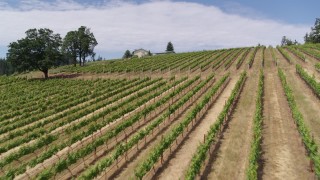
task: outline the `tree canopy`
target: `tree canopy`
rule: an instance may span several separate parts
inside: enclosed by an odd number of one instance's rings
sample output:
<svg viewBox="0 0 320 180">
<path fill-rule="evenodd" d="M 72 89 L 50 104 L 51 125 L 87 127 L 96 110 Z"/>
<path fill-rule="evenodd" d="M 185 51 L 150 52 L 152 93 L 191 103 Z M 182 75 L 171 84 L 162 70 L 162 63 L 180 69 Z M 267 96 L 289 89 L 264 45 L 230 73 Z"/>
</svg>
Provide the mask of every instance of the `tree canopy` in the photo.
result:
<svg viewBox="0 0 320 180">
<path fill-rule="evenodd" d="M 62 42 L 62 40 L 59 34 L 54 34 L 52 30 L 44 28 L 39 29 L 29 29 L 26 33 L 26 37 L 21 39 L 16 42 L 9 43 L 8 49 L 9 47 L 7 58 L 10 62 L 18 71 L 35 70 L 41 70 L 44 74 L 45 78 L 48 78 L 48 70 L 55 65 L 57 65 L 61 57 L 60 49 Z"/>
<path fill-rule="evenodd" d="M 123 59 L 126 59 L 132 57 L 132 55 L 130 51 L 128 50 L 126 50 L 123 56 Z"/>
<path fill-rule="evenodd" d="M 86 57 L 94 55 L 94 49 L 97 44 L 98 44 L 92 32 L 90 32 L 90 28 L 84 27 L 86 26 L 81 26 L 78 30 L 79 47 L 79 51 L 78 51 L 80 66 L 82 60 L 82 64 L 83 66 L 86 61 Z"/>
<path fill-rule="evenodd" d="M 304 38 L 305 42 L 308 43 L 320 43 L 320 18 L 316 18 L 316 20 L 314 25 L 315 26 L 311 28 L 311 32 L 308 34 L 307 32 Z"/>
<path fill-rule="evenodd" d="M 75 66 L 78 58 L 80 66 L 85 64 L 87 56 L 91 56 L 94 58 L 95 55 L 94 50 L 95 46 L 98 44 L 96 39 L 95 39 L 94 35 L 90 30 L 90 29 L 85 26 L 81 26 L 78 30 L 68 32 L 63 41 L 63 45 L 62 48 L 64 53 L 71 61 Z"/>
<path fill-rule="evenodd" d="M 76 66 L 78 53 L 79 45 L 78 40 L 77 31 L 71 31 L 67 33 L 63 41 L 62 50 L 63 51 L 65 56 L 68 58 L 70 63 L 74 64 L 74 66 Z"/>
<path fill-rule="evenodd" d="M 174 52 L 174 48 L 172 43 L 170 42 L 168 42 L 167 46 L 166 51 Z"/>
</svg>

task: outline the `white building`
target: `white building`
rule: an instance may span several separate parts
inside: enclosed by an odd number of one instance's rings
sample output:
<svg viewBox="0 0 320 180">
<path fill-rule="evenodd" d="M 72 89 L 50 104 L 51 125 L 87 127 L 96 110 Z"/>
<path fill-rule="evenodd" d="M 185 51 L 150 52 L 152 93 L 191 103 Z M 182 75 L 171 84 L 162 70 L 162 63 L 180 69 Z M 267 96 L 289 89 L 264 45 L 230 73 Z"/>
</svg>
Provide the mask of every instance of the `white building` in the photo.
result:
<svg viewBox="0 0 320 180">
<path fill-rule="evenodd" d="M 148 55 L 149 53 L 149 51 L 142 49 L 136 49 L 138 50 L 134 50 L 132 53 L 133 56 L 138 56 L 140 58 Z"/>
</svg>

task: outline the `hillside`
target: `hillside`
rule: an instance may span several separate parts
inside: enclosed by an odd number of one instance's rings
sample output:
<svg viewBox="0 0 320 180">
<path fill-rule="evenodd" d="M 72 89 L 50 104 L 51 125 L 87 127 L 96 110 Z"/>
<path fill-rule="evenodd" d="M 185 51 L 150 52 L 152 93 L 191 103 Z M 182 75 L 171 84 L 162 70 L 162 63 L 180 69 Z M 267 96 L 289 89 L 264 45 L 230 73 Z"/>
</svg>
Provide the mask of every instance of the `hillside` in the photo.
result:
<svg viewBox="0 0 320 180">
<path fill-rule="evenodd" d="M 50 79 L 42 81 L 40 73 L 34 72 L 7 77 L 0 76 L 0 95 L 2 100 L 0 106 L 0 179 L 143 179 L 235 179 L 311 179 L 320 178 L 320 156 L 318 150 L 320 143 L 320 53 L 320 45 L 300 45 L 271 48 L 260 46 L 174 54 L 149 57 L 139 59 L 100 61 L 88 63 L 83 67 L 65 66 L 50 70 Z"/>
</svg>

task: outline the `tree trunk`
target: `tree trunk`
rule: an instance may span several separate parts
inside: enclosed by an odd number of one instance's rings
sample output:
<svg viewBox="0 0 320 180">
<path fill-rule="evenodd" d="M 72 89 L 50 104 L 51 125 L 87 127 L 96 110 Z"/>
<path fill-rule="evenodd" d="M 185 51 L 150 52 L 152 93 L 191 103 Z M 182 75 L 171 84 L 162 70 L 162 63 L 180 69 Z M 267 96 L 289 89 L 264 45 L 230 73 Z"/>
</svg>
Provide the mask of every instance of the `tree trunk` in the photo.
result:
<svg viewBox="0 0 320 180">
<path fill-rule="evenodd" d="M 42 70 L 43 74 L 44 72 L 45 79 L 48 79 L 48 69 Z"/>
<path fill-rule="evenodd" d="M 76 66 L 77 60 L 75 55 L 73 58 L 73 63 L 75 68 Z"/>
<path fill-rule="evenodd" d="M 81 67 L 81 62 L 82 54 L 80 51 L 79 56 L 79 64 Z"/>
<path fill-rule="evenodd" d="M 74 62 L 72 62 L 75 67 L 76 67 L 77 61 L 77 53 L 74 49 L 72 52 L 72 61 Z"/>
</svg>

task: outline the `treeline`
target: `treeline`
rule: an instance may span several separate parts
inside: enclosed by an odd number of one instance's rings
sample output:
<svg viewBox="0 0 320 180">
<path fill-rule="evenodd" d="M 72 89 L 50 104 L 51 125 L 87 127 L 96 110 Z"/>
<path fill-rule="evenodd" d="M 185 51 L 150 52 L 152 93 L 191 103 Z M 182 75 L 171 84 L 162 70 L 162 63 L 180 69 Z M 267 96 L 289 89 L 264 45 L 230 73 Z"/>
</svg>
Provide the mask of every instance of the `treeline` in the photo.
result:
<svg viewBox="0 0 320 180">
<path fill-rule="evenodd" d="M 310 33 L 306 33 L 305 38 L 304 36 L 305 43 L 320 43 L 320 18 L 316 18 L 316 20 L 314 25 L 315 26 L 311 28 L 311 32 Z"/>
<path fill-rule="evenodd" d="M 320 43 L 320 18 L 316 18 L 316 19 L 315 23 L 313 27 L 311 27 L 311 31 L 310 33 L 306 33 L 305 37 L 304 35 L 304 40 L 306 44 L 311 43 Z M 281 46 L 286 46 L 297 45 L 299 44 L 295 39 L 294 41 L 290 39 L 285 36 L 283 36 L 281 42 Z"/>
</svg>

